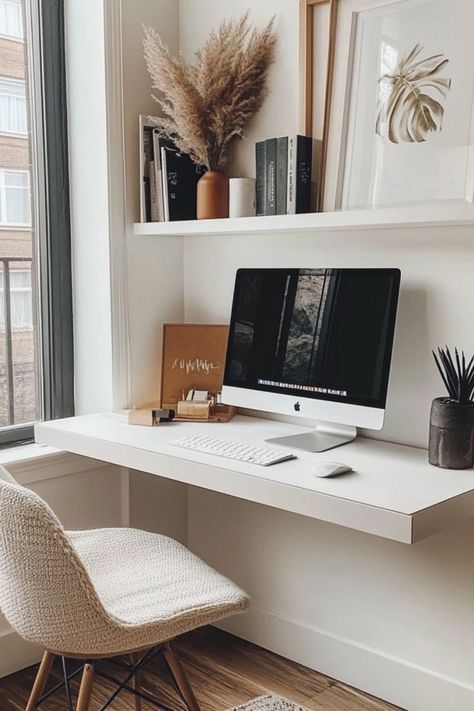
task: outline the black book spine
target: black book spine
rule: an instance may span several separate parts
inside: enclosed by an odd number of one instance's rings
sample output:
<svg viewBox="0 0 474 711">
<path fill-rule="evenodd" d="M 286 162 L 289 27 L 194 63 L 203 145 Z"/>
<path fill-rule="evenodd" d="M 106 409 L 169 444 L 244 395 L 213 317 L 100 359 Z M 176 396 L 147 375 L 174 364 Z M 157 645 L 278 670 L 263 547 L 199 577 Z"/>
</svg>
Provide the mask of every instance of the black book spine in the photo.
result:
<svg viewBox="0 0 474 711">
<path fill-rule="evenodd" d="M 311 206 L 311 183 L 312 161 L 312 138 L 305 136 L 297 136 L 297 156 L 296 179 L 296 213 L 305 213 L 310 212 Z"/>
<path fill-rule="evenodd" d="M 197 183 L 203 173 L 203 168 L 196 165 L 188 155 L 180 152 L 174 148 L 162 147 L 162 169 L 164 173 L 164 197 L 166 201 L 165 208 L 165 215 L 170 221 L 183 220 L 196 220 L 196 203 Z"/>
<path fill-rule="evenodd" d="M 151 195 L 151 181 L 149 176 L 145 176 L 143 179 L 144 186 L 145 208 L 145 222 L 152 222 Z"/>
<path fill-rule="evenodd" d="M 265 179 L 266 183 L 265 187 L 266 201 L 266 206 L 265 215 L 276 215 L 276 148 L 277 140 L 276 138 L 266 139 L 265 172 Z"/>
<path fill-rule="evenodd" d="M 265 147 L 265 141 L 256 142 L 255 148 L 256 170 L 256 215 L 261 216 L 265 215 L 265 191 L 266 193 L 265 184 L 265 156 L 266 152 Z"/>
<path fill-rule="evenodd" d="M 287 210 L 288 175 L 288 137 L 281 137 L 277 139 L 276 152 L 276 214 L 281 215 L 286 214 Z"/>
<path fill-rule="evenodd" d="M 144 173 L 142 177 L 143 181 L 145 215 L 145 222 L 152 222 L 152 207 L 151 184 L 150 166 L 153 161 L 153 130 L 151 126 L 143 126 L 143 151 L 144 155 L 143 160 L 143 165 Z"/>
</svg>

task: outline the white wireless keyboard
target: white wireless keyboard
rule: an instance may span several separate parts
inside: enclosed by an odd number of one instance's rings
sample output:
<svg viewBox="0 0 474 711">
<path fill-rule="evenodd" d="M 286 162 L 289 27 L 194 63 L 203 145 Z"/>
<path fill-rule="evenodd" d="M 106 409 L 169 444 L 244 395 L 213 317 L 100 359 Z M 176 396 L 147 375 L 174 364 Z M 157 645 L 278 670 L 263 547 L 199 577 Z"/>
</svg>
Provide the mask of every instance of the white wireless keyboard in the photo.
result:
<svg viewBox="0 0 474 711">
<path fill-rule="evenodd" d="M 230 459 L 259 465 L 263 466 L 267 466 L 288 460 L 296 459 L 295 455 L 232 441 L 218 439 L 210 436 L 197 434 L 180 439 L 169 441 L 168 444 L 190 450 L 218 456 Z"/>
</svg>

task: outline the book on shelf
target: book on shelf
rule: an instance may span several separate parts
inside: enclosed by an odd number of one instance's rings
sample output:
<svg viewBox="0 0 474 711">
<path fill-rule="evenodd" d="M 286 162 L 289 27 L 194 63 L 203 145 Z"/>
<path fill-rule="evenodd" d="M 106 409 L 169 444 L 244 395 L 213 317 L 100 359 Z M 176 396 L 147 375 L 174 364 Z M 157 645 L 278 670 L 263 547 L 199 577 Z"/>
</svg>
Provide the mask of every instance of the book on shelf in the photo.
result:
<svg viewBox="0 0 474 711">
<path fill-rule="evenodd" d="M 150 165 L 153 160 L 153 123 L 145 116 L 139 115 L 139 144 L 140 198 L 140 222 L 146 222 L 151 221 L 151 198 L 150 175 Z"/>
<path fill-rule="evenodd" d="M 167 221 L 196 219 L 196 200 L 197 182 L 204 172 L 203 168 L 194 164 L 189 155 L 180 152 L 172 141 L 161 136 L 153 117 L 139 116 L 140 171 L 140 220 L 144 222 Z"/>
<path fill-rule="evenodd" d="M 295 210 L 296 214 L 310 212 L 311 206 L 311 190 L 312 168 L 312 146 L 313 142 L 311 137 L 298 135 L 296 138 L 296 196 L 296 205 Z"/>
<path fill-rule="evenodd" d="M 158 214 L 157 185 L 156 181 L 155 168 L 155 160 L 149 162 L 150 172 L 149 178 L 150 198 L 150 220 L 153 222 L 159 221 Z"/>
<path fill-rule="evenodd" d="M 257 215 L 293 214 L 311 212 L 311 183 L 313 139 L 302 135 L 291 136 L 267 139 L 256 144 L 256 191 Z"/>
<path fill-rule="evenodd" d="M 256 178 L 256 216 L 262 216 L 266 214 L 265 209 L 266 204 L 265 195 L 265 189 L 266 179 L 265 181 L 266 144 L 265 140 L 255 143 Z"/>
<path fill-rule="evenodd" d="M 152 182 L 152 196 L 154 187 L 154 200 L 156 207 L 155 211 L 156 221 L 165 221 L 164 210 L 164 200 L 162 182 L 161 155 L 161 147 L 165 144 L 165 140 L 160 135 L 159 130 L 155 127 L 153 130 L 153 155 L 154 159 L 153 163 L 154 171 L 154 178 Z"/>
<path fill-rule="evenodd" d="M 288 137 L 281 137 L 276 139 L 276 209 L 275 214 L 287 214 L 287 200 L 288 168 Z"/>
<path fill-rule="evenodd" d="M 276 215 L 276 150 L 277 138 L 266 139 L 265 172 L 265 215 Z"/>
<path fill-rule="evenodd" d="M 180 152 L 175 148 L 165 144 L 161 149 L 161 164 L 164 216 L 165 221 L 192 220 L 197 218 L 197 183 L 204 172 L 204 168 L 195 164 L 189 155 Z"/>
</svg>

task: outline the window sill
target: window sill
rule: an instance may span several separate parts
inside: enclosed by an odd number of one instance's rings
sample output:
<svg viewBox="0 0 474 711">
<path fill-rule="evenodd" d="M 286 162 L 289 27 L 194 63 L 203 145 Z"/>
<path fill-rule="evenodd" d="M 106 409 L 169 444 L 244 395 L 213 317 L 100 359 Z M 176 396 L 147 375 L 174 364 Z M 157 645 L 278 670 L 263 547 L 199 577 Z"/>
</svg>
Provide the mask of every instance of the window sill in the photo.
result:
<svg viewBox="0 0 474 711">
<path fill-rule="evenodd" d="M 31 232 L 32 228 L 31 224 L 21 223 L 8 223 L 2 222 L 0 225 L 0 230 L 7 231 L 14 231 Z"/>
<path fill-rule="evenodd" d="M 28 133 L 23 133 L 14 131 L 10 131 L 3 129 L 4 130 L 0 130 L 0 136 L 4 137 L 17 139 L 21 140 L 28 141 Z"/>
<path fill-rule="evenodd" d="M 5 466 L 20 484 L 32 484 L 36 482 L 52 479 L 106 466 L 104 462 L 59 450 L 53 447 L 36 443 L 14 446 L 0 450 L 0 464 Z"/>
<path fill-rule="evenodd" d="M 18 43 L 24 44 L 24 37 L 15 35 L 12 35 L 4 33 L 0 33 L 0 39 Z"/>
</svg>

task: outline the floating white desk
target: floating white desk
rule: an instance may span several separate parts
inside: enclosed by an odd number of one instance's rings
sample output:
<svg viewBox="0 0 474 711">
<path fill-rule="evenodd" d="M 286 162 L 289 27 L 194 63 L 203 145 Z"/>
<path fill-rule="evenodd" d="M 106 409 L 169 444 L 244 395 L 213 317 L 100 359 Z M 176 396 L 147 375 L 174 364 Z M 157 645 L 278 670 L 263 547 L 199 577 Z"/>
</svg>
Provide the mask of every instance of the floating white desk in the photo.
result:
<svg viewBox="0 0 474 711">
<path fill-rule="evenodd" d="M 239 416 L 227 424 L 174 423 L 151 427 L 130 426 L 124 414 L 105 413 L 41 423 L 35 426 L 36 441 L 70 452 L 170 479 L 409 544 L 474 516 L 474 470 L 456 471 L 438 469 L 428 464 L 425 450 L 360 438 L 350 444 L 336 450 L 319 454 L 297 452 L 298 459 L 267 467 L 261 467 L 177 448 L 167 444 L 169 440 L 195 432 L 211 432 L 216 437 L 262 445 L 266 438 L 304 432 L 306 428 L 275 421 Z M 323 460 L 334 460 L 349 464 L 356 472 L 329 479 L 315 478 L 311 472 L 313 464 Z"/>
</svg>

